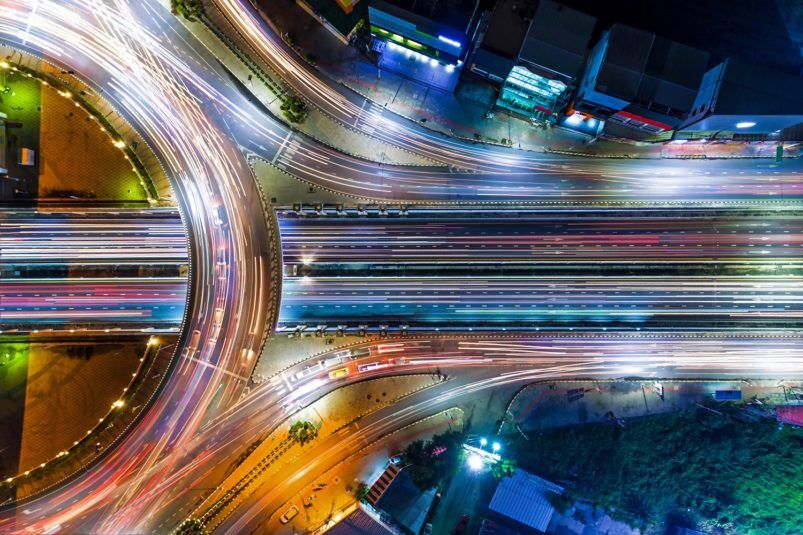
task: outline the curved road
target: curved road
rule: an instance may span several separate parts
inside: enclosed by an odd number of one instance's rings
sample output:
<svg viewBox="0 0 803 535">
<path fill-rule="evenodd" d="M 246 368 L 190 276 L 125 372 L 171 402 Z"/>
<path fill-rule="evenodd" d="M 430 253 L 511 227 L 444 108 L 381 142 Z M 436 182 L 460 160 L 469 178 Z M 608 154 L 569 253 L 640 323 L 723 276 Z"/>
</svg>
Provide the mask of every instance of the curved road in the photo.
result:
<svg viewBox="0 0 803 535">
<path fill-rule="evenodd" d="M 44 530 L 63 525 L 67 531 L 112 533 L 137 532 L 163 498 L 148 490 L 186 462 L 181 449 L 205 421 L 239 396 L 246 381 L 228 370 L 241 370 L 242 349 L 258 349 L 266 328 L 270 328 L 271 299 L 278 295 L 269 282 L 269 236 L 260 201 L 249 168 L 218 110 L 218 99 L 227 100 L 211 89 L 210 83 L 226 90 L 222 75 L 211 66 L 201 46 L 184 41 L 184 30 L 159 2 L 26 1 L 0 2 L 0 35 L 2 39 L 80 73 L 90 86 L 97 88 L 140 132 L 159 154 L 172 181 L 191 240 L 192 274 L 186 331 L 199 330 L 202 341 L 195 359 L 179 359 L 151 408 L 134 430 L 99 464 L 64 487 L 35 500 L 23 508 L 5 510 L 0 521 L 0 531 Z"/>
</svg>

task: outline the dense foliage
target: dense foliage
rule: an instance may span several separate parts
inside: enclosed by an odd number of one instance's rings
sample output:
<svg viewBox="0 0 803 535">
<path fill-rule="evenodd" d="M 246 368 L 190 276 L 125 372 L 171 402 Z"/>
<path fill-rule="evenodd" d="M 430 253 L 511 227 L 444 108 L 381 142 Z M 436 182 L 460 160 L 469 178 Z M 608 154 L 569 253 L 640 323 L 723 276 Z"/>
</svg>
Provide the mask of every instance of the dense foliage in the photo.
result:
<svg viewBox="0 0 803 535">
<path fill-rule="evenodd" d="M 421 440 L 414 441 L 408 445 L 404 452 L 405 461 L 410 465 L 409 469 L 412 482 L 423 491 L 438 486 L 448 477 L 455 473 L 461 457 L 461 446 L 463 438 L 461 433 L 451 432 L 433 436 L 432 440 L 425 441 Z"/>
<path fill-rule="evenodd" d="M 193 21 L 200 17 L 204 14 L 204 8 L 201 0 L 171 0 L 171 11 L 176 15 L 180 15 L 190 21 Z"/>
<path fill-rule="evenodd" d="M 311 441 L 318 436 L 318 430 L 310 421 L 301 421 L 299 420 L 292 424 L 289 430 L 289 436 L 301 445 L 303 445 Z"/>
<path fill-rule="evenodd" d="M 285 98 L 281 106 L 284 114 L 290 123 L 302 123 L 306 118 L 308 114 L 308 111 L 306 103 L 298 97 L 294 96 L 290 96 Z"/>
<path fill-rule="evenodd" d="M 699 408 L 630 421 L 624 429 L 614 425 L 595 424 L 564 430 L 554 430 L 531 436 L 529 441 L 516 439 L 516 456 L 520 467 L 567 486 L 570 498 L 559 505 L 567 506 L 576 498 L 582 498 L 613 511 L 614 515 L 651 532 L 660 532 L 671 518 L 673 522 L 683 519 L 710 532 L 748 534 L 803 534 L 803 429 L 788 427 L 780 429 L 773 420 L 747 421 L 738 420 L 739 407 L 725 407 L 719 414 Z"/>
</svg>

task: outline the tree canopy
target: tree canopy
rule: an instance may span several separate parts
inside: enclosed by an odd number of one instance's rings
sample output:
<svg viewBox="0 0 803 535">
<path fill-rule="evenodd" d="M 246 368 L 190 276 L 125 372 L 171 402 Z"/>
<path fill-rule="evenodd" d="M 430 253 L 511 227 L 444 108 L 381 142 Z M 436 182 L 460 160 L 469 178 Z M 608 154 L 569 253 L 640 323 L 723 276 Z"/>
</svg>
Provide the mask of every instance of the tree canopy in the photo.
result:
<svg viewBox="0 0 803 535">
<path fill-rule="evenodd" d="M 422 491 L 438 486 L 449 476 L 455 472 L 460 458 L 462 434 L 454 432 L 451 432 L 433 436 L 429 441 L 418 440 L 409 444 L 405 450 L 405 459 L 410 465 L 409 469 L 412 482 Z"/>
<path fill-rule="evenodd" d="M 728 534 L 803 534 L 803 429 L 788 427 L 781 429 L 772 420 L 744 421 L 737 419 L 740 409 L 735 407 L 718 408 L 722 415 L 696 408 L 677 413 L 653 416 L 630 421 L 624 429 L 614 425 L 596 424 L 532 435 L 529 441 L 514 438 L 518 464 L 523 468 L 565 485 L 572 497 L 583 498 L 607 509 L 633 525 L 653 531 L 661 530 L 669 517 L 685 516 L 704 530 L 716 530 Z"/>
</svg>

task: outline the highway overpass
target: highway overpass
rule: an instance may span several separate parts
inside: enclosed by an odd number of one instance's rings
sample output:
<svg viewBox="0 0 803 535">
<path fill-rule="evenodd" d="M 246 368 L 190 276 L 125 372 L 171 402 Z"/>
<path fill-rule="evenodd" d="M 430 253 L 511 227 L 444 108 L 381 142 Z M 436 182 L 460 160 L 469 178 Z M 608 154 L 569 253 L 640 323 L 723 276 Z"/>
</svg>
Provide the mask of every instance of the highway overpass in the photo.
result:
<svg viewBox="0 0 803 535">
<path fill-rule="evenodd" d="M 8 210 L 0 213 L 0 331 L 7 334 L 80 332 L 108 334 L 123 334 L 147 332 L 177 332 L 181 324 L 187 296 L 188 249 L 185 230 L 176 209 L 145 209 L 73 208 L 58 211 Z"/>
<path fill-rule="evenodd" d="M 285 276 L 279 330 L 362 329 L 460 330 L 615 329 L 797 328 L 802 325 L 801 255 L 803 251 L 802 212 L 795 210 L 608 210 L 586 209 L 568 211 L 504 211 L 476 216 L 445 210 L 420 210 L 403 217 L 315 217 L 279 214 Z"/>
</svg>

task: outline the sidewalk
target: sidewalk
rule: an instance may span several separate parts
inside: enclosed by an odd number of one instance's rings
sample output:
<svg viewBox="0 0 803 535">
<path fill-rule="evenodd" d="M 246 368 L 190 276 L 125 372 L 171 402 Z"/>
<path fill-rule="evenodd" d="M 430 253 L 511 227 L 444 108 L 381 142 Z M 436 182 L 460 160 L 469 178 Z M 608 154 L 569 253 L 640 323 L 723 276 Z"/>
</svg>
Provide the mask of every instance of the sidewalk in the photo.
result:
<svg viewBox="0 0 803 535">
<path fill-rule="evenodd" d="M 740 381 L 662 381 L 664 396 L 660 396 L 654 387 L 654 381 L 601 381 L 597 382 L 563 382 L 535 384 L 522 389 L 511 402 L 500 430 L 500 434 L 510 434 L 608 421 L 610 412 L 617 418 L 632 418 L 681 410 L 691 405 L 711 399 L 715 390 L 738 389 L 742 391 L 743 403 L 755 398 L 761 399 L 766 403 L 772 403 L 782 399 L 783 389 L 776 381 L 757 381 L 747 384 Z"/>
<path fill-rule="evenodd" d="M 288 124 L 281 109 L 282 97 L 293 92 L 282 79 L 251 54 L 251 49 L 238 36 L 235 30 L 213 9 L 208 9 L 207 16 L 215 26 L 215 32 L 200 21 L 191 22 L 181 18 L 180 22 L 208 49 L 259 103 L 261 108 L 283 123 Z M 437 164 L 429 159 L 376 139 L 349 125 L 344 125 L 314 107 L 309 107 L 307 118 L 302 123 L 290 125 L 292 131 L 297 131 L 325 145 L 357 158 L 399 165 L 427 166 Z M 308 14 L 293 4 L 288 4 L 282 8 L 291 7 L 312 21 Z M 252 69 L 258 69 L 269 78 L 261 80 Z M 338 46 L 344 46 L 329 34 Z M 294 135 L 290 132 L 288 140 Z"/>
<path fill-rule="evenodd" d="M 317 69 L 325 75 L 393 112 L 441 133 L 462 138 L 504 144 L 509 139 L 512 147 L 540 152 L 552 151 L 624 157 L 671 158 L 708 157 L 774 157 L 775 145 L 764 143 L 727 143 L 712 145 L 703 143 L 661 144 L 626 143 L 607 140 L 591 141 L 590 136 L 559 127 L 537 127 L 524 119 L 510 115 L 500 110 L 494 110 L 492 118 L 487 116 L 495 101 L 497 89 L 489 84 L 464 75 L 453 94 L 412 80 L 384 69 L 380 70 L 353 47 L 346 46 L 297 5 L 283 0 L 259 0 L 263 17 L 269 18 L 274 26 L 290 33 L 300 48 L 315 59 Z M 798 156 L 800 152 L 796 149 L 787 152 L 787 156 Z"/>
</svg>

